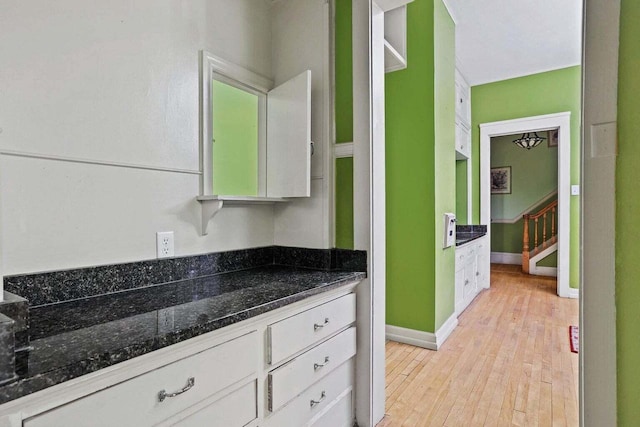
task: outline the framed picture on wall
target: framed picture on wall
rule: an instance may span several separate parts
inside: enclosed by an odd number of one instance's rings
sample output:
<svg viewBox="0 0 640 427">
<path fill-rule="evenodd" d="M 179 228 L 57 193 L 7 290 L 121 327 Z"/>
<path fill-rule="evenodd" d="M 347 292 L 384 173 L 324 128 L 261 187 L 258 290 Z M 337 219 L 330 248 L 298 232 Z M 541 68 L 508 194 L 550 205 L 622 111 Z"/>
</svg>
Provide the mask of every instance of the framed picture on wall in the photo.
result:
<svg viewBox="0 0 640 427">
<path fill-rule="evenodd" d="M 549 130 L 548 133 L 548 146 L 549 148 L 558 146 L 558 137 L 559 129 L 555 129 L 553 130 Z"/>
<path fill-rule="evenodd" d="M 491 168 L 491 194 L 511 194 L 511 166 L 501 167 Z"/>
</svg>

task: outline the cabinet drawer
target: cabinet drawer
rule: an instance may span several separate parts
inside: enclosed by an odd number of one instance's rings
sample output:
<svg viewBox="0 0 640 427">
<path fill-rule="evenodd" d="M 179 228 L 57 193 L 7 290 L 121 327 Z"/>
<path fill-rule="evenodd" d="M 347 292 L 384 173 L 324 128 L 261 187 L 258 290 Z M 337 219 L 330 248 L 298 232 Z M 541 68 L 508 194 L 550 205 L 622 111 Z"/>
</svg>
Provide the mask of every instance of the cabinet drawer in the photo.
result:
<svg viewBox="0 0 640 427">
<path fill-rule="evenodd" d="M 324 412 L 317 417 L 313 419 L 310 425 L 314 427 L 352 427 L 354 422 L 352 390 L 347 390 L 346 392 L 329 406 Z"/>
<path fill-rule="evenodd" d="M 162 427 L 174 426 L 187 427 L 200 427 L 204 426 L 213 427 L 241 427 L 246 425 L 257 418 L 257 384 L 255 380 L 226 396 L 200 409 L 192 411 L 188 410 L 189 414 L 180 414 L 172 419 L 161 424 Z"/>
<path fill-rule="evenodd" d="M 291 401 L 286 405 L 266 418 L 264 425 L 272 427 L 295 426 L 309 426 L 315 420 L 321 417 L 329 407 L 344 395 L 347 391 L 352 389 L 354 374 L 354 368 L 353 359 L 352 358 L 303 392 L 295 399 Z"/>
<path fill-rule="evenodd" d="M 349 294 L 273 324 L 267 327 L 268 348 L 267 363 L 275 364 L 325 338 L 355 321 L 355 307 L 356 301 L 355 294 Z"/>
<path fill-rule="evenodd" d="M 328 374 L 347 360 L 354 356 L 356 352 L 356 328 L 352 327 L 301 355 L 284 365 L 272 371 L 268 376 L 269 394 L 269 410 L 275 411 L 302 391 Z"/>
<path fill-rule="evenodd" d="M 146 426 L 153 425 L 174 415 L 233 384 L 243 379 L 255 374 L 258 363 L 257 357 L 258 343 L 256 332 L 252 332 L 139 376 L 65 405 L 25 421 L 23 427 L 92 426 Z M 189 378 L 194 378 L 194 385 L 187 391 L 174 397 L 167 397 L 160 403 L 159 392 L 164 389 L 168 393 L 176 392 L 187 386 Z"/>
</svg>

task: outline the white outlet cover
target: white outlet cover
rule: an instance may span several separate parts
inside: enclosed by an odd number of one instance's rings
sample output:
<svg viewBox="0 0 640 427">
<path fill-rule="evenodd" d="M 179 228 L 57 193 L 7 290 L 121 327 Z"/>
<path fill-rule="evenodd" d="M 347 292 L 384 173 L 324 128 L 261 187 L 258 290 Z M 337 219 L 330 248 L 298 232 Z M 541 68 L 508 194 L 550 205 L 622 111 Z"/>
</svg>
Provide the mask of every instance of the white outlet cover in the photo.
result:
<svg viewBox="0 0 640 427">
<path fill-rule="evenodd" d="M 174 234 L 173 230 L 168 232 L 156 232 L 157 254 L 157 258 L 165 258 L 174 256 Z"/>
<path fill-rule="evenodd" d="M 580 185 L 571 185 L 571 195 L 580 195 Z"/>
</svg>

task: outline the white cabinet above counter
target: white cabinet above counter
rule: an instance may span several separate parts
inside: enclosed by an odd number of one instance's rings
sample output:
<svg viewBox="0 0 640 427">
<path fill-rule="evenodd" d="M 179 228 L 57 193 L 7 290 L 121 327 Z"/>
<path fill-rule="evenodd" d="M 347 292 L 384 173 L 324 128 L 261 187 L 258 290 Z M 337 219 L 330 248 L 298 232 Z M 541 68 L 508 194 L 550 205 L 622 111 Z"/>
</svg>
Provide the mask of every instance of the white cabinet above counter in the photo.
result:
<svg viewBox="0 0 640 427">
<path fill-rule="evenodd" d="M 456 119 L 455 145 L 456 153 L 456 160 L 466 160 L 471 158 L 471 146 L 472 142 L 471 127 L 471 91 L 469 86 L 460 72 L 456 68 L 455 77 L 455 81 L 456 107 L 455 105 Z"/>
</svg>

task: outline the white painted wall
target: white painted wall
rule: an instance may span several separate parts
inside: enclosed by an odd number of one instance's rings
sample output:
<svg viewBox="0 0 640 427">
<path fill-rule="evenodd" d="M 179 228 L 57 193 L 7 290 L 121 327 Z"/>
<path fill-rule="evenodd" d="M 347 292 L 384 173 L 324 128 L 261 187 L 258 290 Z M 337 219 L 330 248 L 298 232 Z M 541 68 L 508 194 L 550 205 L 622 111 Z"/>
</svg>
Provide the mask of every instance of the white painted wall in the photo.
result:
<svg viewBox="0 0 640 427">
<path fill-rule="evenodd" d="M 314 153 L 311 159 L 311 198 L 292 199 L 287 203 L 278 203 L 275 208 L 274 229 L 275 245 L 298 246 L 317 248 L 328 248 L 334 246 L 334 233 L 329 225 L 333 220 L 333 152 L 328 148 L 332 146 L 331 121 L 331 78 L 330 19 L 331 13 L 329 1 L 321 0 L 307 0 L 275 3 L 272 9 L 273 72 L 274 84 L 279 85 L 307 69 L 311 70 L 312 78 L 312 92 L 311 97 L 312 113 L 311 139 L 314 143 Z"/>
<path fill-rule="evenodd" d="M 12 274 L 155 258 L 155 231 L 175 231 L 176 256 L 221 250 L 269 245 L 274 243 L 273 206 L 226 207 L 212 220 L 206 238 L 199 235 L 199 207 L 194 198 L 198 193 L 198 51 L 203 49 L 263 75 L 272 75 L 269 5 L 262 0 L 171 0 L 107 1 L 65 0 L 54 2 L 18 2 L 0 0 L 0 129 L 0 164 L 3 265 L 4 274 Z M 51 160 L 60 157 L 89 161 L 85 163 Z"/>
</svg>

